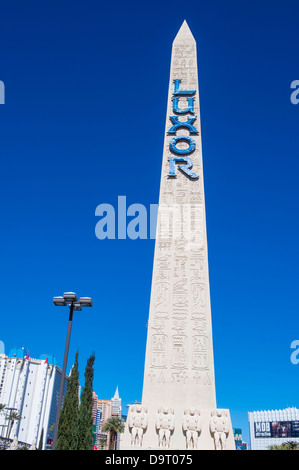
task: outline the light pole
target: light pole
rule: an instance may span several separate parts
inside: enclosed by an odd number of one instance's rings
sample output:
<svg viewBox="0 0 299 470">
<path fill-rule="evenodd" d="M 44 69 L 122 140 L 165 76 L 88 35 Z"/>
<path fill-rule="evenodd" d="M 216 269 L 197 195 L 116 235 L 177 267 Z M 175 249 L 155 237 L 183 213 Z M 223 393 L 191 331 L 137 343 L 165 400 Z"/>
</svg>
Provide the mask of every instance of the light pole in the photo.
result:
<svg viewBox="0 0 299 470">
<path fill-rule="evenodd" d="M 81 311 L 83 307 L 92 307 L 93 303 L 91 298 L 87 297 L 81 297 L 78 302 L 76 293 L 71 292 L 63 293 L 63 297 L 53 297 L 53 303 L 57 306 L 64 306 L 69 305 L 70 310 L 67 334 L 65 348 L 63 366 L 60 386 L 56 416 L 54 431 L 54 436 L 53 440 L 52 449 L 55 449 L 55 446 L 57 438 L 58 427 L 63 395 L 67 363 L 69 347 L 71 332 L 73 316 L 73 311 Z"/>
</svg>

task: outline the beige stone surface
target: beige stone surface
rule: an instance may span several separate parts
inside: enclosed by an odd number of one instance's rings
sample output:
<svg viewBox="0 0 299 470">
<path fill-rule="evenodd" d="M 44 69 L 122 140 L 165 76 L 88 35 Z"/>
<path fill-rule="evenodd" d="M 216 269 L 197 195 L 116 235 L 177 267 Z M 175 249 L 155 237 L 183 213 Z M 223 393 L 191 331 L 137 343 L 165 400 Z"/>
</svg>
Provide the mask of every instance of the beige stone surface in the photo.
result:
<svg viewBox="0 0 299 470">
<path fill-rule="evenodd" d="M 185 21 L 173 43 L 163 158 L 157 230 L 151 295 L 142 402 L 161 406 L 161 397 L 166 406 L 186 406 L 216 408 L 212 335 L 209 278 L 204 196 L 204 192 L 197 67 L 196 43 Z M 185 90 L 196 90 L 194 97 L 194 111 L 196 118 L 194 124 L 199 134 L 191 136 L 196 143 L 196 148 L 192 155 L 194 172 L 200 177 L 196 180 L 192 180 L 178 170 L 176 178 L 168 178 L 169 168 L 168 158 L 171 153 L 169 143 L 173 136 L 166 133 L 172 125 L 169 116 L 175 115 L 171 106 L 175 78 L 181 79 L 180 89 Z M 179 129 L 176 134 L 189 135 L 189 130 Z M 190 221 L 194 215 L 194 230 L 188 226 L 188 216 Z M 180 103 L 180 107 L 184 108 L 186 103 Z M 180 116 L 178 120 L 183 121 L 184 116 Z M 187 219 L 184 227 L 184 215 Z"/>
<path fill-rule="evenodd" d="M 196 43 L 188 25 L 184 22 L 173 42 L 161 177 L 158 218 L 152 281 L 142 400 L 143 410 L 146 415 L 147 427 L 140 433 L 141 439 L 131 443 L 130 410 L 121 448 L 139 447 L 157 449 L 163 445 L 170 449 L 186 449 L 190 443 L 197 448 L 215 449 L 214 435 L 210 429 L 211 412 L 215 414 L 216 402 L 208 261 L 202 153 Z M 170 141 L 177 136 L 187 136 L 192 138 L 195 145 L 194 151 L 188 155 L 193 161 L 192 171 L 199 177 L 190 179 L 175 163 L 176 177 L 169 177 L 169 159 L 175 154 L 170 148 Z M 194 112 L 175 113 L 173 107 L 174 80 L 180 80 L 180 90 L 196 91 L 190 96 L 179 95 L 178 105 L 180 110 L 187 108 L 192 103 Z M 179 127 L 174 136 L 167 133 L 173 125 L 170 116 L 178 116 L 178 122 L 182 122 L 194 117 L 193 125 L 199 133 L 193 135 L 188 128 Z M 193 410 L 188 423 L 194 422 L 193 427 L 200 421 L 202 427 L 200 432 L 182 427 L 188 410 Z M 234 447 L 230 417 L 226 409 L 227 434 L 226 445 L 230 448 Z M 190 143 L 181 141 L 175 146 L 181 150 L 186 149 Z M 157 417 L 160 413 L 160 424 L 157 428 Z"/>
<path fill-rule="evenodd" d="M 126 424 L 125 434 L 121 436 L 121 450 L 190 450 L 235 450 L 235 445 L 229 410 L 203 409 L 176 407 L 172 408 L 141 405 L 147 410 L 144 419 L 146 425 L 140 434 L 142 439 L 136 440 L 132 440 L 132 430 L 133 420 L 131 420 L 131 414 L 136 414 L 136 405 L 131 405 Z"/>
</svg>

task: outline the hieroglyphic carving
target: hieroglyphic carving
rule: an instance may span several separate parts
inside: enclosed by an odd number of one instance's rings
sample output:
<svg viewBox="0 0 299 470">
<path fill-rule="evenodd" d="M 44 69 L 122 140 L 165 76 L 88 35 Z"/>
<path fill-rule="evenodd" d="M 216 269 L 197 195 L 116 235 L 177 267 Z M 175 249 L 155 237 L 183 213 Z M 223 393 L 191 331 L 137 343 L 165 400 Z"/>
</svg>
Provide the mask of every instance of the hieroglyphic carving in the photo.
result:
<svg viewBox="0 0 299 470">
<path fill-rule="evenodd" d="M 212 385 L 213 377 L 212 347 L 210 343 L 210 313 L 207 253 L 205 241 L 205 219 L 204 192 L 202 168 L 200 119 L 198 90 L 197 86 L 190 86 L 191 81 L 197 77 L 196 54 L 195 45 L 188 41 L 183 44 L 174 44 L 167 111 L 166 129 L 163 152 L 162 171 L 159 205 L 149 329 L 148 353 L 146 360 L 146 381 L 144 397 L 156 400 L 160 391 L 169 390 L 175 402 L 183 403 L 185 391 L 190 387 L 191 402 L 195 400 L 198 393 L 200 403 L 211 404 L 214 408 L 214 390 L 211 386 L 211 400 L 207 393 L 200 395 L 200 388 Z M 188 169 L 187 161 L 183 162 L 178 158 L 182 155 L 190 157 L 198 179 L 179 170 L 181 164 Z M 170 169 L 170 162 L 176 155 L 175 172 Z"/>
<path fill-rule="evenodd" d="M 192 338 L 192 368 L 197 370 L 206 369 L 208 366 L 208 357 L 207 355 L 208 341 L 207 337 L 204 335 L 194 335 Z"/>
<path fill-rule="evenodd" d="M 187 58 L 191 58 L 194 57 L 195 53 L 195 47 L 192 43 L 192 45 L 186 45 L 180 44 L 174 46 L 174 58 L 178 59 L 179 58 L 183 58 L 183 59 Z M 185 61 L 184 64 L 186 64 Z M 178 61 L 177 64 L 179 63 Z"/>
<path fill-rule="evenodd" d="M 174 277 L 182 277 L 180 278 L 186 277 L 186 265 L 187 259 L 188 259 L 186 255 L 181 255 L 183 256 L 179 256 L 175 257 L 174 264 L 174 273 L 173 271 Z"/>
<path fill-rule="evenodd" d="M 201 246 L 201 248 L 196 248 L 194 247 L 191 251 L 190 264 L 190 268 L 193 269 L 198 269 L 202 271 L 204 268 L 204 260 L 205 256 L 204 254 L 204 250 Z"/>
<path fill-rule="evenodd" d="M 165 383 L 166 380 L 164 375 L 162 371 L 161 371 L 159 376 L 158 379 L 158 383 Z"/>
<path fill-rule="evenodd" d="M 193 189 L 195 190 L 190 192 L 190 204 L 196 204 L 201 205 L 202 202 L 202 198 L 200 192 L 196 191 L 194 187 Z"/>
<path fill-rule="evenodd" d="M 152 369 L 148 375 L 149 379 L 150 379 L 150 383 L 153 383 L 156 376 L 156 375 Z"/>
<path fill-rule="evenodd" d="M 191 318 L 191 320 L 194 320 L 192 324 L 192 326 L 193 330 L 200 334 L 201 333 L 202 333 L 206 330 L 207 326 L 206 315 L 204 312 L 200 312 L 198 313 L 194 312 Z"/>
<path fill-rule="evenodd" d="M 174 335 L 172 338 L 173 353 L 172 356 L 172 368 L 176 368 L 183 369 L 187 367 L 187 355 L 188 337 L 185 335 Z"/>
<path fill-rule="evenodd" d="M 161 216 L 158 221 L 158 226 L 157 239 L 160 240 L 168 241 L 172 240 L 173 234 L 173 212 L 172 210 L 168 210 L 165 205 L 163 209 L 163 214 L 162 212 Z"/>
<path fill-rule="evenodd" d="M 192 305 L 194 309 L 197 309 L 205 306 L 204 298 L 205 294 L 205 284 L 203 283 L 193 283 L 191 287 L 192 291 Z"/>
<path fill-rule="evenodd" d="M 186 372 L 184 371 L 177 371 L 179 372 L 174 372 L 170 375 L 172 375 L 172 378 L 171 383 L 177 382 L 175 383 L 181 383 L 186 384 L 186 380 L 188 379 L 188 376 Z"/>
<path fill-rule="evenodd" d="M 186 242 L 184 241 L 175 241 L 175 255 L 178 256 L 176 255 L 183 256 L 186 251 Z"/>
<path fill-rule="evenodd" d="M 188 292 L 186 284 L 187 284 L 187 278 L 182 278 L 174 283 L 173 287 L 173 291 L 178 294 L 185 294 Z"/>
<path fill-rule="evenodd" d="M 211 381 L 208 372 L 202 373 L 200 373 L 196 371 L 193 377 L 193 381 L 197 384 L 195 385 L 211 385 Z"/>
<path fill-rule="evenodd" d="M 187 295 L 183 295 L 179 294 L 177 295 L 173 295 L 173 318 L 176 319 L 180 319 L 185 320 L 188 316 L 188 299 Z"/>
<path fill-rule="evenodd" d="M 176 201 L 177 203 L 181 203 L 185 204 L 186 203 L 187 195 L 187 191 L 181 190 L 179 190 L 176 195 Z"/>
<path fill-rule="evenodd" d="M 169 301 L 169 296 L 170 294 L 169 289 L 170 287 L 168 282 L 158 282 L 156 283 L 157 291 L 155 305 L 156 311 L 160 310 L 167 309 Z"/>
<path fill-rule="evenodd" d="M 177 335 L 182 335 L 184 334 L 184 330 L 186 326 L 186 322 L 181 320 L 175 320 L 173 323 L 172 329 L 175 330 Z"/>
<path fill-rule="evenodd" d="M 157 368 L 162 368 L 166 366 L 166 362 L 167 340 L 167 336 L 163 334 L 156 334 L 152 335 L 152 347 L 151 362 L 151 366 Z"/>
<path fill-rule="evenodd" d="M 161 200 L 163 204 L 169 205 L 173 204 L 174 200 L 174 197 L 173 192 L 167 192 L 165 191 L 162 195 Z"/>
<path fill-rule="evenodd" d="M 163 252 L 164 253 L 170 253 L 171 249 L 171 241 L 164 240 L 157 243 L 157 244 L 159 251 Z M 156 239 L 159 240 L 159 239 L 160 238 Z"/>
<path fill-rule="evenodd" d="M 158 258 L 157 257 L 156 270 L 156 275 L 155 280 L 158 281 L 169 281 L 170 277 L 170 262 L 169 255 L 163 255 Z"/>
<path fill-rule="evenodd" d="M 158 319 L 154 319 L 152 327 L 152 329 L 154 329 L 156 334 L 163 334 L 163 330 L 165 329 L 165 321 L 164 319 L 156 318 Z"/>
<path fill-rule="evenodd" d="M 172 67 L 172 74 L 174 79 L 180 78 L 182 81 L 182 83 L 190 83 L 196 84 L 197 81 L 196 64 L 193 58 L 195 53 L 195 49 L 193 45 L 179 45 L 174 48 Z"/>
</svg>

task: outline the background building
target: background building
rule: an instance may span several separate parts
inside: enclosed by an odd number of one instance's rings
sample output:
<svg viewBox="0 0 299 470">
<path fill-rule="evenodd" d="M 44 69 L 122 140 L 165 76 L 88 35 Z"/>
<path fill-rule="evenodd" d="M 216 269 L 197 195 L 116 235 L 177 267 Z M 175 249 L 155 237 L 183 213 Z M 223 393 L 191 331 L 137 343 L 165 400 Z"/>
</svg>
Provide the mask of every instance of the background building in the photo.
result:
<svg viewBox="0 0 299 470">
<path fill-rule="evenodd" d="M 113 398 L 111 399 L 112 405 L 112 416 L 118 416 L 120 419 L 122 416 L 122 411 L 121 400 L 119 396 L 119 394 L 118 387 L 117 387 Z M 115 447 L 116 450 L 119 450 L 120 446 L 120 433 L 118 433 Z"/>
<path fill-rule="evenodd" d="M 293 407 L 282 410 L 258 411 L 249 412 L 248 415 L 249 419 L 250 435 L 251 450 L 267 450 L 272 445 L 280 445 L 285 442 L 290 441 L 299 442 L 299 410 Z"/>
<path fill-rule="evenodd" d="M 37 448 L 43 431 L 43 449 L 50 448 L 53 440 L 54 428 L 62 370 L 56 364 L 55 358 L 50 355 L 41 355 L 39 359 L 30 358 L 28 353 L 22 348 L 18 349 L 12 349 L 7 356 L 3 354 L 0 355 L 0 403 L 6 407 L 0 414 L 0 436 L 7 437 L 8 429 L 6 416 L 10 409 L 14 411 L 22 418 L 14 423 L 9 436 L 12 440 L 16 435 L 19 441 L 30 444 L 34 444 Z M 66 392 L 67 380 L 65 382 L 64 394 Z"/>
<path fill-rule="evenodd" d="M 242 434 L 242 430 L 239 428 L 233 428 L 234 438 L 235 442 L 236 450 L 248 450 L 248 446 L 247 443 L 243 442 Z"/>
<path fill-rule="evenodd" d="M 115 392 L 114 397 L 109 400 L 97 399 L 97 411 L 94 415 L 94 420 L 93 424 L 97 434 L 97 440 L 106 438 L 106 434 L 102 433 L 102 427 L 106 420 L 112 416 L 118 416 L 122 419 L 122 410 L 121 399 L 119 396 L 118 386 Z M 119 449 L 119 435 L 117 435 L 116 449 Z M 94 393 L 94 399 L 98 396 Z M 109 438 L 109 434 L 107 437 L 107 443 Z"/>
<path fill-rule="evenodd" d="M 110 417 L 111 417 L 112 411 L 112 404 L 111 400 L 98 399 L 98 409 L 100 410 L 101 416 L 99 426 L 99 432 L 102 432 L 102 427 L 105 421 Z"/>
<path fill-rule="evenodd" d="M 119 416 L 121 419 L 122 411 L 121 400 L 119 396 L 119 394 L 118 387 L 117 387 L 113 398 L 111 400 L 112 404 L 111 413 L 113 416 Z"/>
</svg>

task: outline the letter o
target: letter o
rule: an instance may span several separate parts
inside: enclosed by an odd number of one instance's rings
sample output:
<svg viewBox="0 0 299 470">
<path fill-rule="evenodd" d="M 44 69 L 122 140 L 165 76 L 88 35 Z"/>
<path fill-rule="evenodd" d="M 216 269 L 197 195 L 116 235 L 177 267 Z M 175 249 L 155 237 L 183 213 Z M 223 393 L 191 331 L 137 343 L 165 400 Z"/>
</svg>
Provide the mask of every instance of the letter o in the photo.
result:
<svg viewBox="0 0 299 470">
<path fill-rule="evenodd" d="M 188 136 L 178 136 L 173 138 L 170 142 L 169 146 L 172 151 L 177 154 L 185 155 L 190 153 L 194 151 L 196 146 L 195 140 Z M 178 149 L 176 146 L 179 141 L 183 141 L 188 143 L 189 147 L 186 149 Z"/>
</svg>

